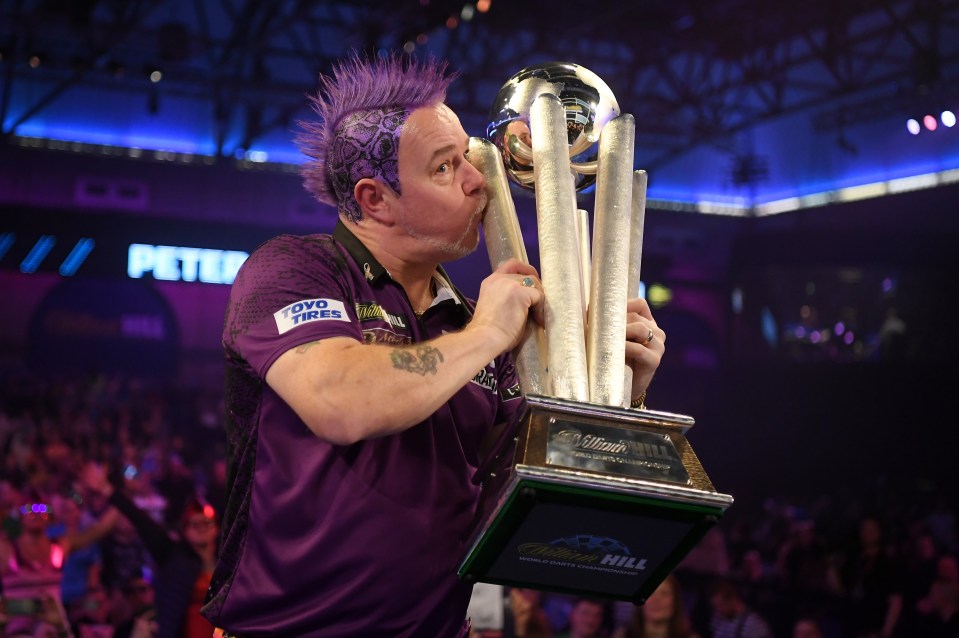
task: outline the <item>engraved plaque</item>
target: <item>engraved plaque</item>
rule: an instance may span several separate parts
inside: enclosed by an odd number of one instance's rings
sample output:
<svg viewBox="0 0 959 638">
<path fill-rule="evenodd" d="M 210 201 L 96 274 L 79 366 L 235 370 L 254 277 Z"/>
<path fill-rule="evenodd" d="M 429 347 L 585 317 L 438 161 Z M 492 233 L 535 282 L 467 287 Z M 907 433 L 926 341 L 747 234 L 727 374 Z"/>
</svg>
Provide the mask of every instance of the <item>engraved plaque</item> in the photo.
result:
<svg viewBox="0 0 959 638">
<path fill-rule="evenodd" d="M 686 485 L 690 484 L 690 477 L 674 444 L 668 434 L 631 429 L 618 428 L 564 420 L 556 420 L 549 423 L 547 443 L 546 461 L 548 465 L 664 481 Z"/>
</svg>

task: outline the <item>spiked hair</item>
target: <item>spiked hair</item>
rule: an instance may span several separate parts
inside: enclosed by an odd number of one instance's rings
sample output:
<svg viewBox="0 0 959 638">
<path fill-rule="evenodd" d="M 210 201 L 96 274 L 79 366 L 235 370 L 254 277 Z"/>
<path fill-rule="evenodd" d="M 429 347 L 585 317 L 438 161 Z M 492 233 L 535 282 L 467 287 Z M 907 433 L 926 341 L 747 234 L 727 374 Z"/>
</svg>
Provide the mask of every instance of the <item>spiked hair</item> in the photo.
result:
<svg viewBox="0 0 959 638">
<path fill-rule="evenodd" d="M 448 88 L 457 74 L 446 74 L 446 63 L 431 58 L 424 63 L 394 56 L 366 61 L 355 57 L 335 65 L 331 76 L 320 76 L 320 91 L 310 97 L 311 106 L 320 121 L 299 123 L 301 130 L 294 141 L 309 159 L 301 170 L 305 188 L 321 201 L 335 205 L 353 221 L 358 221 L 361 214 L 352 192 L 356 182 L 363 178 L 379 178 L 399 193 L 398 166 L 399 138 L 403 124 L 411 112 L 422 107 L 443 102 Z"/>
</svg>

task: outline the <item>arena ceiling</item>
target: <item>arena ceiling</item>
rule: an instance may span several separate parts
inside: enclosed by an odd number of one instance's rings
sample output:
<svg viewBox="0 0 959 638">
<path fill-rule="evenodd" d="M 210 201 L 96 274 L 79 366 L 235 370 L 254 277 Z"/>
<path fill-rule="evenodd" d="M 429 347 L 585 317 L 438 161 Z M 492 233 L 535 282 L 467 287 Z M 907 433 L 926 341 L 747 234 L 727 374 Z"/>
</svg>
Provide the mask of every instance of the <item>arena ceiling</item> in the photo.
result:
<svg viewBox="0 0 959 638">
<path fill-rule="evenodd" d="M 215 159 L 236 158 L 292 163 L 300 161 L 291 140 L 296 121 L 308 116 L 305 96 L 334 61 L 355 52 L 371 55 L 404 50 L 446 58 L 461 74 L 448 100 L 471 134 L 483 133 L 494 96 L 508 77 L 525 66 L 551 60 L 575 61 L 600 75 L 612 88 L 623 110 L 634 114 L 637 124 L 636 166 L 650 171 L 651 195 L 667 199 L 755 204 L 916 175 L 954 175 L 959 167 L 959 129 L 944 127 L 910 136 L 905 120 L 959 110 L 959 0 L 683 0 L 668 2 L 657 0 L 397 0 L 393 1 L 221 0 L 0 0 L 0 126 L 5 140 L 54 139 L 123 147 L 158 148 Z"/>
</svg>

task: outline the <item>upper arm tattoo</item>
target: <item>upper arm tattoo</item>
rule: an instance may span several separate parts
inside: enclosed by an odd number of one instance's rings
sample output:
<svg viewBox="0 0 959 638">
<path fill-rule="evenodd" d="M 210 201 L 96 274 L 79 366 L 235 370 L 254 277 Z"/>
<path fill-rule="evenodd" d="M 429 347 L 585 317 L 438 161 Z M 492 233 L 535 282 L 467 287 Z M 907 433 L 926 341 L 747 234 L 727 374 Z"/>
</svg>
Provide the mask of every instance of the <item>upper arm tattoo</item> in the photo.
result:
<svg viewBox="0 0 959 638">
<path fill-rule="evenodd" d="M 424 376 L 428 373 L 436 375 L 437 369 L 437 364 L 444 361 L 442 353 L 434 347 L 423 344 L 412 347 L 392 349 L 391 358 L 394 368 L 411 372 Z"/>
<path fill-rule="evenodd" d="M 295 352 L 298 354 L 302 354 L 308 351 L 311 347 L 320 343 L 320 340 L 316 340 L 314 341 L 308 342 L 300 345 L 295 348 Z"/>
</svg>

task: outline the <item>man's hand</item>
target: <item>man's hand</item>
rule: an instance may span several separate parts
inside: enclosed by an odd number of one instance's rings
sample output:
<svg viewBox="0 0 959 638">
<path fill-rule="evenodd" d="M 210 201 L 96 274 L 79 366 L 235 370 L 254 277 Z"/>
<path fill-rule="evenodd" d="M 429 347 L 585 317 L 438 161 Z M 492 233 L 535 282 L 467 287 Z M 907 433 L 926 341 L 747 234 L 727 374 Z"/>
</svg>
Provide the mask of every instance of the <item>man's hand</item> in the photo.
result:
<svg viewBox="0 0 959 638">
<path fill-rule="evenodd" d="M 626 352 L 627 364 L 631 366 L 633 373 L 631 399 L 638 399 L 649 385 L 665 351 L 665 332 L 659 328 L 652 316 L 648 303 L 641 298 L 627 300 Z"/>
<path fill-rule="evenodd" d="M 535 269 L 531 266 L 515 259 L 510 259 L 504 263 L 482 282 L 473 318 L 466 330 L 474 330 L 485 329 L 495 339 L 500 352 L 510 351 L 517 346 L 525 331 L 527 318 L 531 316 L 539 323 L 543 323 L 543 297 L 542 285 Z"/>
</svg>

